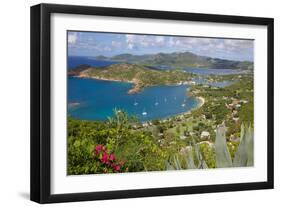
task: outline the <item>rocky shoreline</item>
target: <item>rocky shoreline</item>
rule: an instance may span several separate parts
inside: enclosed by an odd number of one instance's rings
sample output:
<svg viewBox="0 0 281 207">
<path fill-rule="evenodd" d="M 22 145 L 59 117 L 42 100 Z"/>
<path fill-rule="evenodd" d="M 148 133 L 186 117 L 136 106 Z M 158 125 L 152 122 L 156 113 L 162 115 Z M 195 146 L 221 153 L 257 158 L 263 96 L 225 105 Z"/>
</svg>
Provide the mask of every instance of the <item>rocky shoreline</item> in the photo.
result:
<svg viewBox="0 0 281 207">
<path fill-rule="evenodd" d="M 122 80 L 114 79 L 107 78 L 94 76 L 90 76 L 86 73 L 81 73 L 78 75 L 72 77 L 81 78 L 87 78 L 99 80 L 109 81 L 120 82 L 133 83 L 134 85 L 134 87 L 129 90 L 128 93 L 129 94 L 133 94 L 138 93 L 142 90 L 143 86 L 141 84 L 137 79 L 133 79 L 132 81 L 126 81 Z"/>
<path fill-rule="evenodd" d="M 89 76 L 89 75 L 85 73 L 81 73 L 78 75 L 76 75 L 72 77 L 81 78 L 88 78 L 93 79 L 107 81 L 122 82 L 131 83 L 135 85 L 128 91 L 128 94 L 135 94 L 140 92 L 143 88 L 142 84 L 136 79 L 135 79 L 131 81 L 127 81 L 115 79 L 106 78 L 93 76 Z"/>
</svg>

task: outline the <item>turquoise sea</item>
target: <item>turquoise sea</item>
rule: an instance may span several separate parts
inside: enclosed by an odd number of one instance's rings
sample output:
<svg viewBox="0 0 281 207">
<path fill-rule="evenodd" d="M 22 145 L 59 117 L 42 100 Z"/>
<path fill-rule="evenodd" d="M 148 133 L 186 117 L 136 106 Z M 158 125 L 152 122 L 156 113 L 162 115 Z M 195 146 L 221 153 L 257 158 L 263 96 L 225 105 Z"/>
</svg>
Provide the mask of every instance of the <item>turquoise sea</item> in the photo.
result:
<svg viewBox="0 0 281 207">
<path fill-rule="evenodd" d="M 69 77 L 68 80 L 68 112 L 72 117 L 83 120 L 104 120 L 113 115 L 113 109 L 124 110 L 131 115 L 135 115 L 142 121 L 165 118 L 167 117 L 185 112 L 197 106 L 198 104 L 198 100 L 187 95 L 188 86 L 158 86 L 146 88 L 138 94 L 128 94 L 128 90 L 132 87 L 132 84 L 119 82 L 107 81 Z"/>
<path fill-rule="evenodd" d="M 75 118 L 83 120 L 104 120 L 113 115 L 113 109 L 124 110 L 130 114 L 138 117 L 140 121 L 144 121 L 164 118 L 186 112 L 196 107 L 199 103 L 198 99 L 188 96 L 187 92 L 189 88 L 189 85 L 171 86 L 157 86 L 145 88 L 144 90 L 136 94 L 128 94 L 128 92 L 134 85 L 127 83 L 80 78 L 68 77 L 68 114 Z M 68 68 L 73 68 L 82 64 L 87 64 L 96 67 L 102 67 L 117 63 L 110 61 L 97 60 L 87 57 L 68 57 Z M 208 69 L 190 68 L 185 71 L 202 75 L 213 74 L 220 75 L 233 74 L 242 72 L 238 70 L 224 69 Z M 194 82 L 220 87 L 224 87 L 232 83 L 228 81 L 213 83 L 209 83 L 203 78 L 193 80 L 196 81 Z M 162 66 L 164 67 L 156 68 L 155 69 L 167 70 L 172 68 Z"/>
</svg>

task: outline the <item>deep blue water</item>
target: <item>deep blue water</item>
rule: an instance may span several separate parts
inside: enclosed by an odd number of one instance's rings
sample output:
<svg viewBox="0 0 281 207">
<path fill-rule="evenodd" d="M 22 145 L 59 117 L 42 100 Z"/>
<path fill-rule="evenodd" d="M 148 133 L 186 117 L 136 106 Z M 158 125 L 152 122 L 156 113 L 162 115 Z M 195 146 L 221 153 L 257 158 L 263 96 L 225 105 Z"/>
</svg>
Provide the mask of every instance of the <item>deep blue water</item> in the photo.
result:
<svg viewBox="0 0 281 207">
<path fill-rule="evenodd" d="M 128 91 L 133 85 L 129 83 L 115 82 L 90 79 L 85 79 L 69 77 L 68 80 L 68 113 L 75 118 L 85 120 L 104 120 L 113 115 L 113 108 L 126 110 L 131 115 L 135 115 L 142 121 L 165 118 L 167 117 L 185 112 L 197 106 L 198 104 L 198 100 L 192 97 L 187 96 L 188 86 L 158 86 L 145 88 L 143 91 L 137 94 L 128 95 Z M 143 111 L 147 113 L 147 115 L 143 115 Z"/>
<path fill-rule="evenodd" d="M 125 110 L 131 115 L 135 115 L 142 121 L 164 118 L 185 112 L 197 106 L 198 104 L 198 100 L 187 95 L 188 86 L 184 85 L 178 86 L 158 86 L 145 88 L 144 90 L 137 94 L 133 94 L 129 95 L 128 92 L 133 86 L 132 84 L 119 82 L 106 81 L 68 77 L 68 113 L 74 118 L 86 120 L 104 120 L 113 115 L 113 109 L 115 108 Z M 78 57 L 70 56 L 68 59 L 68 68 L 73 68 L 82 64 L 87 64 L 96 67 L 105 67 L 116 63 L 118 62 L 110 61 L 97 60 L 87 57 Z M 240 70 L 222 69 L 211 69 L 187 68 L 186 71 L 202 75 L 206 75 L 213 74 L 217 75 L 236 74 L 241 72 Z M 194 78 L 195 83 L 207 84 L 212 86 L 223 87 L 230 85 L 232 82 L 228 81 L 209 83 L 204 77 Z M 153 67 L 154 69 L 165 70 L 170 70 L 170 67 L 162 66 L 157 67 Z M 143 112 L 148 113 L 144 116 Z"/>
<path fill-rule="evenodd" d="M 200 75 L 223 75 L 238 74 L 245 73 L 245 71 L 237 69 L 210 69 L 194 68 L 186 68 L 184 69 L 187 73 L 188 72 Z"/>
<path fill-rule="evenodd" d="M 73 56 L 69 56 L 68 59 L 68 69 L 72 69 L 80 65 L 84 64 L 89 65 L 95 67 L 103 67 L 111 65 L 116 63 L 118 62 L 113 61 L 97 60 L 91 57 L 85 57 Z"/>
</svg>

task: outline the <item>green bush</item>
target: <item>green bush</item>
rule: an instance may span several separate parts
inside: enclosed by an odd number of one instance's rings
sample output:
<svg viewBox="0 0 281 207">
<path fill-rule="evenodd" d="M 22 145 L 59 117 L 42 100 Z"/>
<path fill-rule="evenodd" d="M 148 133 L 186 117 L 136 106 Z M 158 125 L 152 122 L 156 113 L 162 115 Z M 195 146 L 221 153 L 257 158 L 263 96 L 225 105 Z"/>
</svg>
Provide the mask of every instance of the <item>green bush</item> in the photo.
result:
<svg viewBox="0 0 281 207">
<path fill-rule="evenodd" d="M 104 122 L 92 122 L 76 120 L 71 118 L 68 119 L 68 168 L 68 174 L 87 174 L 100 173 L 105 172 L 100 169 L 100 162 L 96 159 L 93 158 L 93 149 L 98 145 L 104 145 L 109 153 L 114 153 L 116 157 L 117 161 L 125 161 L 125 166 L 128 172 L 165 170 L 165 162 L 167 158 L 167 153 L 161 149 L 153 136 L 149 133 L 143 131 L 133 130 L 131 128 L 131 124 L 136 122 L 135 117 L 128 117 L 127 114 L 119 110 L 115 110 L 115 116 Z"/>
</svg>

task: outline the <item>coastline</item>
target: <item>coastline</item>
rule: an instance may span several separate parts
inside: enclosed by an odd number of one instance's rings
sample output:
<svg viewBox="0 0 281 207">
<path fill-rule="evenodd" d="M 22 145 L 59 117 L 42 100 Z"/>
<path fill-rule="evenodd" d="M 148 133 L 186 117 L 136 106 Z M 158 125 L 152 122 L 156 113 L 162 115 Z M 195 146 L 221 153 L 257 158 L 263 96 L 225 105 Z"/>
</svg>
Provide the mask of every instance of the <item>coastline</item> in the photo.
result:
<svg viewBox="0 0 281 207">
<path fill-rule="evenodd" d="M 130 83 L 135 85 L 128 91 L 128 94 L 132 94 L 139 93 L 142 89 L 143 88 L 137 79 L 133 79 L 132 81 L 124 80 L 113 79 L 107 78 L 102 77 L 90 76 L 86 74 L 81 73 L 78 75 L 72 77 L 81 78 L 86 78 L 100 80 L 106 81 L 121 82 Z"/>
<path fill-rule="evenodd" d="M 200 103 L 195 107 L 187 111 L 177 114 L 167 117 L 159 119 L 159 120 L 163 122 L 171 120 L 171 118 L 180 118 L 182 116 L 190 114 L 195 110 L 196 110 L 202 107 L 205 103 L 205 98 L 200 96 L 198 97 L 194 97 L 198 100 L 199 100 Z M 149 120 L 147 121 L 142 121 L 141 123 L 143 124 L 148 123 L 152 123 L 153 120 Z"/>
<path fill-rule="evenodd" d="M 180 114 L 174 116 L 177 117 L 182 115 L 186 115 L 192 113 L 193 111 L 198 109 L 202 107 L 205 103 L 205 98 L 204 98 L 200 96 L 201 97 L 194 97 L 198 100 L 199 100 L 200 103 L 195 107 L 187 111 Z"/>
<path fill-rule="evenodd" d="M 190 114 L 191 113 L 195 110 L 196 110 L 202 107 L 205 103 L 206 102 L 204 97 L 198 96 L 200 97 L 194 97 L 198 100 L 199 100 L 200 103 L 195 107 L 187 111 L 177 114 L 167 117 L 159 119 L 159 120 L 164 121 L 166 121 L 174 117 L 178 117 Z M 150 122 L 153 120 L 150 120 L 148 121 L 141 122 L 144 123 Z"/>
<path fill-rule="evenodd" d="M 78 75 L 72 77 L 79 78 L 87 78 L 92 79 L 105 81 L 122 82 L 134 84 L 134 85 L 128 92 L 128 94 L 132 94 L 139 93 L 143 88 L 137 79 L 133 79 L 132 81 L 126 81 L 117 79 L 103 78 L 105 77 L 88 76 L 90 75 L 83 73 L 81 73 Z M 198 100 L 199 102 L 196 107 L 193 108 L 185 112 L 180 113 L 169 117 L 163 118 L 160 120 L 167 120 L 172 117 L 176 117 L 184 115 L 191 113 L 192 113 L 192 111 L 196 110 L 201 107 L 205 104 L 205 98 L 201 96 L 197 97 L 198 96 L 193 96 L 194 98 Z M 191 94 L 190 95 L 192 96 Z"/>
<path fill-rule="evenodd" d="M 197 108 L 198 108 L 202 107 L 205 103 L 205 98 L 204 98 L 200 96 L 201 97 L 196 97 L 200 102 L 200 103 Z"/>
</svg>

